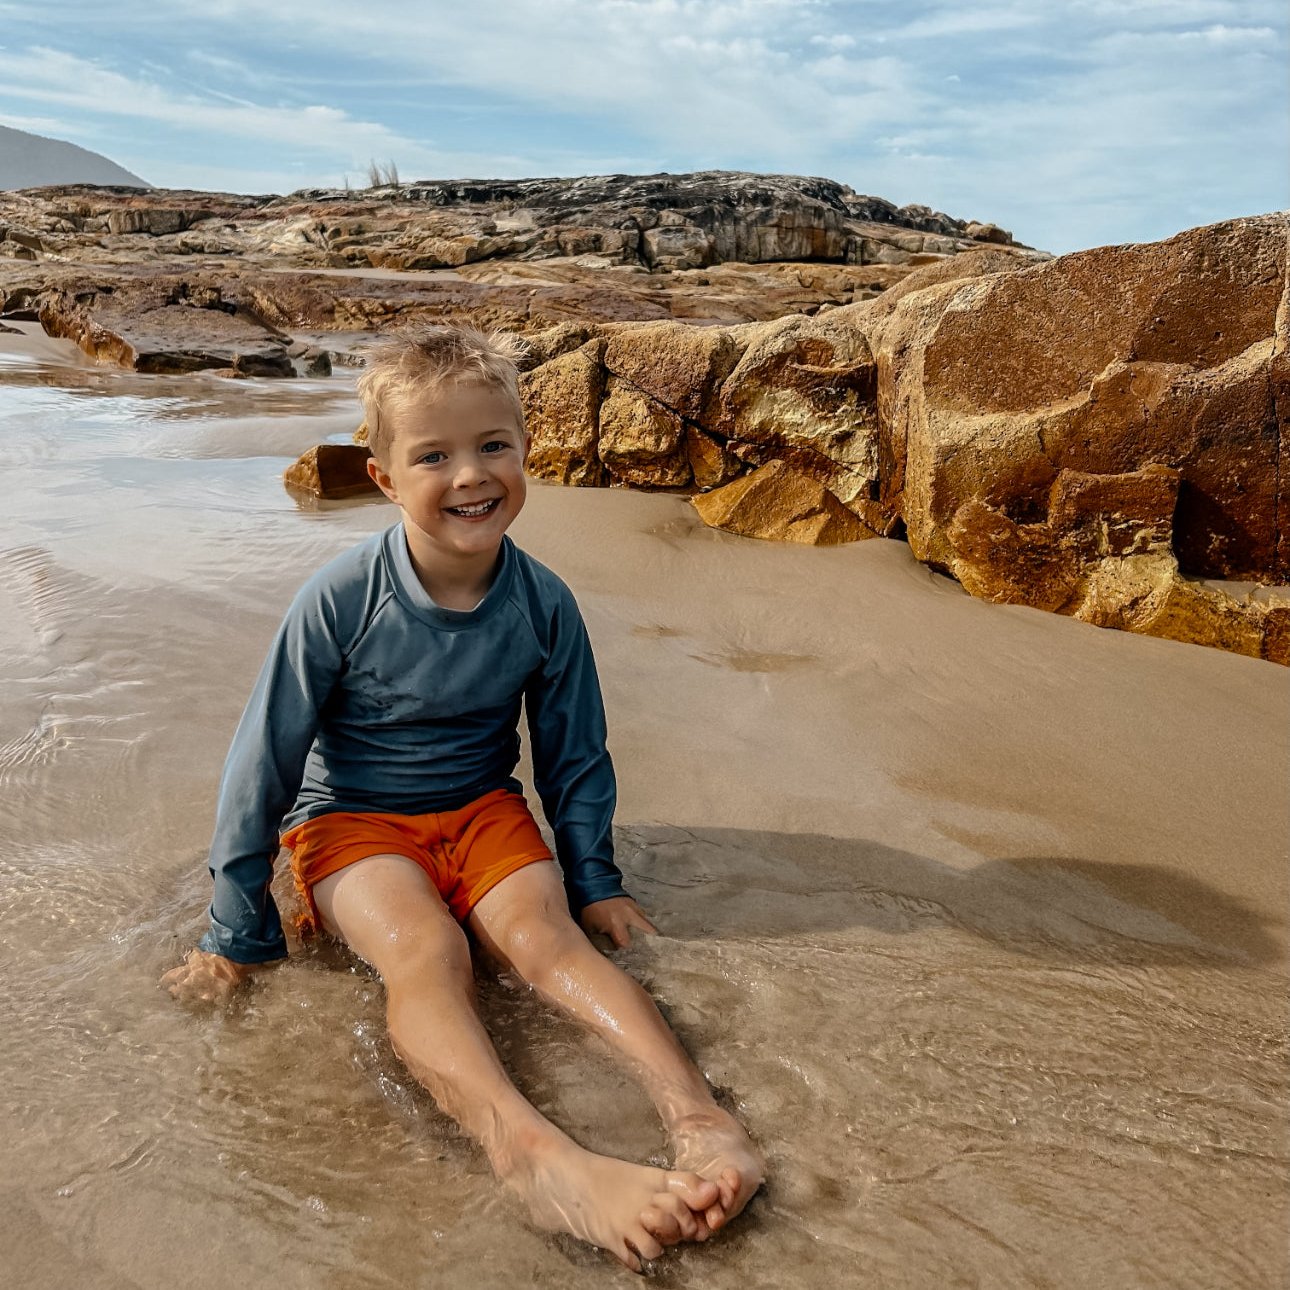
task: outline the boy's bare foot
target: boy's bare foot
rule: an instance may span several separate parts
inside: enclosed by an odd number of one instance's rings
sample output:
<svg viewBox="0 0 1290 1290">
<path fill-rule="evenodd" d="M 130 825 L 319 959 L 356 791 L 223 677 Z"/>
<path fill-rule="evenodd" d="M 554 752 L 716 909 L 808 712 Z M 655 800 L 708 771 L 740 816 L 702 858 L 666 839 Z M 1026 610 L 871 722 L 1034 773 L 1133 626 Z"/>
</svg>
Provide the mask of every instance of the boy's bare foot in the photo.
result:
<svg viewBox="0 0 1290 1290">
<path fill-rule="evenodd" d="M 606 1250 L 635 1273 L 643 1271 L 642 1261 L 659 1257 L 665 1246 L 688 1240 L 704 1240 L 710 1233 L 703 1214 L 719 1206 L 720 1187 L 694 1173 L 637 1165 L 589 1152 L 569 1139 L 544 1141 L 509 1169 L 499 1169 L 499 1175 L 528 1204 L 533 1221 L 543 1228 L 567 1232 Z"/>
<path fill-rule="evenodd" d="M 690 1171 L 714 1182 L 719 1190 L 719 1202 L 706 1208 L 703 1215 L 709 1229 L 715 1231 L 726 1224 L 742 1210 L 765 1179 L 765 1160 L 737 1119 L 714 1105 L 711 1109 L 684 1115 L 670 1126 L 677 1168 Z"/>
</svg>

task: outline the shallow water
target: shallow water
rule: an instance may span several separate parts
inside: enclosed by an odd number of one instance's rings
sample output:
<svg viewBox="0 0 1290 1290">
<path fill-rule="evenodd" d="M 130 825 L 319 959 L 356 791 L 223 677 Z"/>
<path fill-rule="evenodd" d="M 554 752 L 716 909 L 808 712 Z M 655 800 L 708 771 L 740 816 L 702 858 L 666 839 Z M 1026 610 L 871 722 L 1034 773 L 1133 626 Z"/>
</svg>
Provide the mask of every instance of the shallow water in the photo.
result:
<svg viewBox="0 0 1290 1290">
<path fill-rule="evenodd" d="M 680 498 L 534 488 L 515 536 L 575 586 L 600 658 L 621 785 L 618 848 L 629 883 L 666 934 L 620 956 L 655 994 L 701 1066 L 768 1152 L 772 1179 L 741 1221 L 711 1245 L 672 1252 L 651 1270 L 659 1284 L 682 1286 L 1266 1287 L 1287 1282 L 1286 872 L 1289 673 L 1272 665 L 972 601 L 889 542 L 810 552 L 704 531 Z M 279 612 L 309 569 L 393 517 L 383 504 L 297 508 L 278 481 L 286 462 L 321 437 L 346 435 L 356 419 L 345 381 L 277 383 L 137 376 L 89 367 L 68 347 L 39 340 L 0 358 L 0 448 L 6 468 L 0 539 L 0 851 L 0 1120 L 7 1143 L 0 1239 L 12 1283 L 34 1287 L 599 1285 L 631 1277 L 594 1251 L 530 1230 L 480 1158 L 408 1080 L 383 1034 L 380 982 L 337 950 L 301 947 L 226 1014 L 194 1016 L 175 1007 L 155 982 L 202 930 L 212 798 L 226 743 Z M 587 1146 L 637 1159 L 666 1158 L 652 1110 L 602 1051 L 530 998 L 482 975 L 483 1011 L 525 1093 Z"/>
</svg>

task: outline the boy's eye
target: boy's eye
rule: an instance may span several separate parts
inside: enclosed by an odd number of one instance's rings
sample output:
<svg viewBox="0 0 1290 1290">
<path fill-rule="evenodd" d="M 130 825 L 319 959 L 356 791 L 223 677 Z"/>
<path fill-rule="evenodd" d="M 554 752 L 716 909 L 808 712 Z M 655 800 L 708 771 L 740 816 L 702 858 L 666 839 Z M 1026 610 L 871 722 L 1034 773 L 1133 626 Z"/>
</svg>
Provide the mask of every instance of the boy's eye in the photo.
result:
<svg viewBox="0 0 1290 1290">
<path fill-rule="evenodd" d="M 443 454 L 438 452 L 431 452 L 423 454 L 419 460 L 423 463 L 432 465 L 437 463 L 443 459 Z"/>
<path fill-rule="evenodd" d="M 504 450 L 509 446 L 506 441 L 498 440 L 489 441 L 483 445 L 482 451 L 488 453 L 492 453 Z"/>
</svg>

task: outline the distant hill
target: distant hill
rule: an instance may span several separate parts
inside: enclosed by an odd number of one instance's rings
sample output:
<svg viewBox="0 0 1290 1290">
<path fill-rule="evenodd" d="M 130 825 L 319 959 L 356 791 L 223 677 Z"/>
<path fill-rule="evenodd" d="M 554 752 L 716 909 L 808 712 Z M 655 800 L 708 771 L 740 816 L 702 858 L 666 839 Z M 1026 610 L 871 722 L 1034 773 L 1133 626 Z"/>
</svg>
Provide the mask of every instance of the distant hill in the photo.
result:
<svg viewBox="0 0 1290 1290">
<path fill-rule="evenodd" d="M 128 185 L 144 188 L 152 187 L 147 182 L 103 156 L 70 143 L 0 126 L 0 191 L 59 184 L 78 184 Z"/>
</svg>

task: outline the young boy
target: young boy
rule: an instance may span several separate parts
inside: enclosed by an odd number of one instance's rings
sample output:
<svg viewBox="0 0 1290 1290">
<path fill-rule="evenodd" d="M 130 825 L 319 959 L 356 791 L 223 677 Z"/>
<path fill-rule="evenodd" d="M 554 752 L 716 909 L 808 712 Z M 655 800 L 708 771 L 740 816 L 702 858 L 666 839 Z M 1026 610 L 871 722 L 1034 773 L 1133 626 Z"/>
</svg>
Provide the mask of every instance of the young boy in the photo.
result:
<svg viewBox="0 0 1290 1290">
<path fill-rule="evenodd" d="M 286 614 L 235 735 L 221 783 L 210 865 L 215 884 L 210 932 L 162 982 L 179 999 L 221 1001 L 257 967 L 287 953 L 269 887 L 281 826 L 308 917 L 372 965 L 385 983 L 390 1036 L 397 1054 L 444 1111 L 480 1142 L 496 1173 L 525 1200 L 536 1223 L 603 1246 L 633 1271 L 672 1243 L 704 1239 L 738 1213 L 763 1180 L 763 1160 L 739 1124 L 716 1105 L 706 1084 L 640 985 L 597 951 L 584 932 L 606 933 L 620 947 L 655 927 L 624 890 L 610 850 L 615 787 L 595 666 L 579 611 L 568 587 L 504 536 L 525 502 L 524 463 L 529 447 L 518 388 L 516 338 L 457 326 L 402 332 L 377 350 L 359 383 L 369 429 L 371 477 L 401 511 L 401 522 L 336 558 L 306 582 Z M 644 1167 L 581 1149 L 521 1096 L 504 1071 L 475 1010 L 467 929 L 492 957 L 609 1042 L 633 1068 L 658 1109 L 675 1149 L 676 1170 Z M 556 837 L 557 868 L 514 779 L 522 701 L 530 730 L 535 786 Z"/>
</svg>

